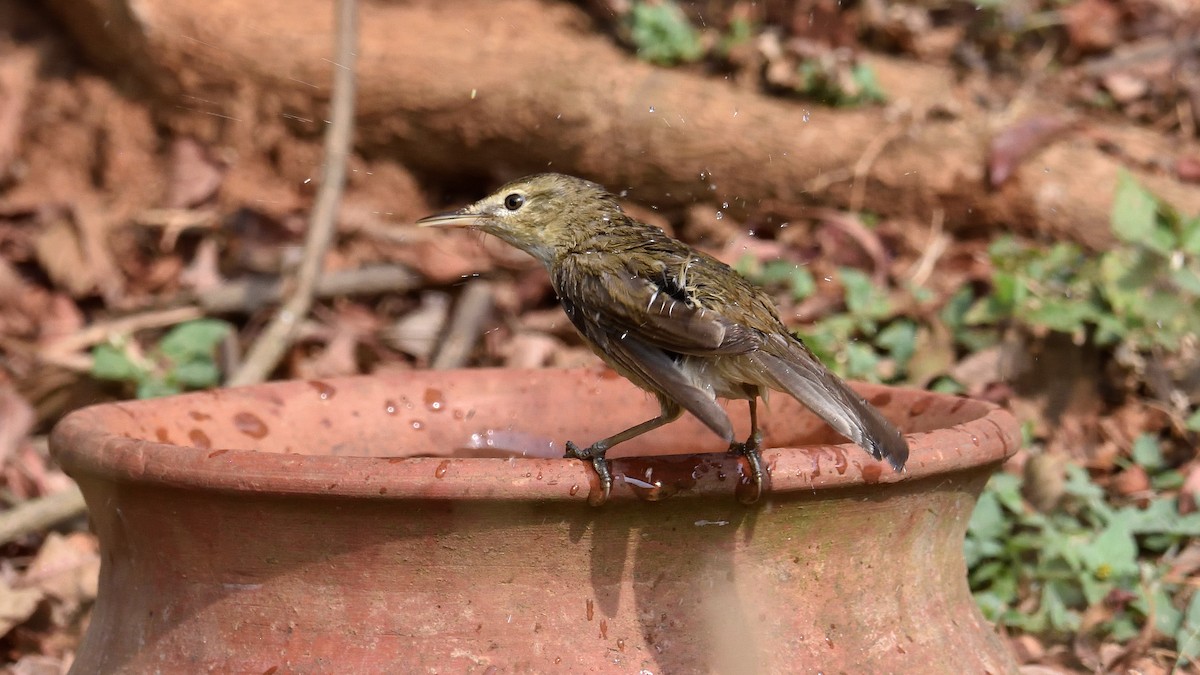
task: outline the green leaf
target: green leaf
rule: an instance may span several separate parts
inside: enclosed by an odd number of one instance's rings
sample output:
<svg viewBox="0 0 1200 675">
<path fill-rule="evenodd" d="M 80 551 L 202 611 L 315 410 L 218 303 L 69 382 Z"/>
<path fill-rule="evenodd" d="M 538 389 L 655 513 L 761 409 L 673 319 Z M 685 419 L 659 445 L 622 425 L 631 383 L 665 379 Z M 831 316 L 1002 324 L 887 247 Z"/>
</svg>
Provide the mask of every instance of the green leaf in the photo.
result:
<svg viewBox="0 0 1200 675">
<path fill-rule="evenodd" d="M 1150 241 L 1155 234 L 1158 206 L 1156 199 L 1136 182 L 1128 172 L 1122 170 L 1118 175 L 1118 182 L 1112 209 L 1111 220 L 1113 231 L 1119 239 L 1130 243 L 1143 245 Z"/>
<path fill-rule="evenodd" d="M 154 398 L 173 395 L 181 393 L 181 389 L 176 385 L 168 383 L 156 377 L 152 377 L 144 380 L 139 383 L 137 390 L 137 398 L 142 399 Z"/>
<path fill-rule="evenodd" d="M 1140 610 L 1144 616 L 1153 616 L 1155 628 L 1158 633 L 1165 636 L 1175 636 L 1183 624 L 1184 615 L 1181 610 L 1176 608 L 1171 598 L 1161 585 L 1157 584 L 1155 588 L 1144 598 L 1138 600 Z"/>
<path fill-rule="evenodd" d="M 753 254 L 745 253 L 737 259 L 733 265 L 734 270 L 744 277 L 761 284 L 761 276 L 763 272 L 763 266 Z"/>
<path fill-rule="evenodd" d="M 1200 296 L 1200 274 L 1195 270 L 1188 267 L 1182 267 L 1171 271 L 1171 280 L 1174 286 L 1180 290 L 1192 296 Z"/>
<path fill-rule="evenodd" d="M 844 351 L 846 358 L 846 369 L 847 377 L 875 381 L 879 381 L 878 368 L 880 359 L 871 346 L 860 342 L 852 342 L 845 345 Z"/>
<path fill-rule="evenodd" d="M 816 286 L 814 278 L 807 268 L 800 266 L 796 266 L 792 271 L 789 281 L 793 298 L 797 300 L 802 300 L 807 298 L 815 292 Z"/>
<path fill-rule="evenodd" d="M 158 346 L 160 351 L 174 362 L 190 361 L 199 357 L 212 358 L 216 346 L 230 334 L 232 327 L 226 322 L 214 319 L 199 319 L 181 324 L 175 327 L 164 336 Z"/>
<path fill-rule="evenodd" d="M 1176 649 L 1178 653 L 1177 665 L 1184 666 L 1200 658 L 1200 591 L 1194 591 L 1185 613 L 1182 625 L 1176 635 Z"/>
<path fill-rule="evenodd" d="M 960 394 L 965 392 L 965 388 L 959 383 L 952 378 L 944 376 L 936 379 L 929 387 L 930 390 L 938 393 L 951 394 Z"/>
<path fill-rule="evenodd" d="M 1085 328 L 1087 323 L 1095 319 L 1092 306 L 1088 303 L 1073 299 L 1046 299 L 1039 302 L 1039 307 L 1026 309 L 1020 316 L 1029 324 L 1043 327 L 1056 331 L 1070 334 Z"/>
<path fill-rule="evenodd" d="M 694 61 L 700 58 L 704 53 L 699 34 L 677 3 L 671 0 L 664 0 L 656 3 L 638 2 L 634 4 L 630 13 L 630 38 L 636 47 L 639 58 L 663 65 Z"/>
<path fill-rule="evenodd" d="M 1052 628 L 1063 633 L 1075 631 L 1079 626 L 1080 621 L 1078 613 L 1070 609 L 1063 596 L 1066 589 L 1062 582 L 1052 581 L 1045 584 L 1041 599 L 1041 610 L 1045 612 Z"/>
<path fill-rule="evenodd" d="M 899 319 L 886 327 L 876 336 L 875 343 L 886 350 L 899 368 L 904 369 L 916 351 L 917 325 L 909 319 Z"/>
<path fill-rule="evenodd" d="M 988 621 L 995 622 L 999 621 L 1003 613 L 1007 608 L 1007 603 L 991 591 L 984 591 L 973 594 L 975 601 L 981 612 Z"/>
<path fill-rule="evenodd" d="M 873 319 L 886 318 L 890 313 L 890 304 L 886 293 L 877 287 L 866 273 L 853 268 L 839 268 L 838 273 L 839 280 L 845 290 L 845 299 L 848 312 L 853 315 Z"/>
<path fill-rule="evenodd" d="M 1200 214 L 1190 219 L 1186 219 L 1181 223 L 1180 248 L 1185 252 L 1192 255 L 1200 255 Z"/>
<path fill-rule="evenodd" d="M 1183 486 L 1185 479 L 1183 474 L 1176 470 L 1166 470 L 1156 474 L 1151 477 L 1151 486 L 1153 490 L 1160 492 L 1178 490 Z"/>
<path fill-rule="evenodd" d="M 968 532 L 974 537 L 986 540 L 997 539 L 1008 534 L 1009 525 L 998 499 L 991 491 L 984 491 L 981 495 L 968 524 Z"/>
<path fill-rule="evenodd" d="M 1186 427 L 1191 431 L 1200 432 L 1200 408 L 1196 408 L 1186 420 Z"/>
<path fill-rule="evenodd" d="M 1079 551 L 1084 564 L 1097 578 L 1102 580 L 1134 576 L 1138 573 L 1137 558 L 1138 547 L 1128 524 L 1117 518 L 1105 528 L 1096 538 L 1080 547 Z"/>
<path fill-rule="evenodd" d="M 862 103 L 866 102 L 879 103 L 886 102 L 887 97 L 878 80 L 872 68 L 868 64 L 860 63 L 854 66 L 851 72 L 851 78 L 858 91 L 842 103 Z"/>
<path fill-rule="evenodd" d="M 800 266 L 785 260 L 772 260 L 765 263 L 762 267 L 760 275 L 760 283 L 764 285 L 771 285 L 784 283 L 790 280 L 794 270 Z"/>
<path fill-rule="evenodd" d="M 1134 534 L 1142 535 L 1151 534 L 1165 534 L 1180 537 L 1200 537 L 1200 512 L 1195 512 L 1184 515 L 1179 515 L 1176 497 L 1160 497 L 1153 500 L 1143 509 L 1123 509 L 1123 517 Z"/>
<path fill-rule="evenodd" d="M 93 360 L 91 374 L 96 379 L 133 382 L 144 378 L 146 371 L 133 362 L 125 352 L 109 344 L 99 344 L 91 350 Z"/>
<path fill-rule="evenodd" d="M 208 359 L 198 359 L 177 364 L 172 368 L 168 376 L 180 385 L 188 389 L 209 388 L 219 384 L 221 374 L 220 370 L 214 362 Z"/>
<path fill-rule="evenodd" d="M 1165 466 L 1164 458 L 1156 437 L 1150 434 L 1143 433 L 1136 437 L 1132 445 L 1131 454 L 1134 461 L 1149 472 L 1157 471 Z"/>
<path fill-rule="evenodd" d="M 720 49 L 723 55 L 728 55 L 731 50 L 739 45 L 750 41 L 753 37 L 756 29 L 753 23 L 747 19 L 742 17 L 736 17 L 730 21 L 728 28 L 728 33 L 722 37 L 720 44 Z"/>
<path fill-rule="evenodd" d="M 1025 506 L 1021 491 L 1022 479 L 1018 476 L 1006 473 L 996 473 L 989 482 L 988 490 L 996 496 L 1002 506 L 1010 513 L 1015 516 L 1023 516 L 1025 512 Z"/>
</svg>

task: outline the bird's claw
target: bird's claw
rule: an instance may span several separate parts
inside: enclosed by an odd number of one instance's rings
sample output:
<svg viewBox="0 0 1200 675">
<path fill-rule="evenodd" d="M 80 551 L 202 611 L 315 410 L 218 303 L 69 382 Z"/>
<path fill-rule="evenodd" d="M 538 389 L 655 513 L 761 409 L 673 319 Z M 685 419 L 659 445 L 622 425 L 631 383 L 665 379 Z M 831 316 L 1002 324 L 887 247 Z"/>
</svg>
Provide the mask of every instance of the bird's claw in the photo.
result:
<svg viewBox="0 0 1200 675">
<path fill-rule="evenodd" d="M 571 459 L 590 460 L 599 480 L 600 486 L 600 493 L 598 497 L 589 497 L 589 501 L 594 507 L 604 504 L 607 500 L 611 491 L 612 481 L 612 475 L 603 449 L 599 449 L 594 445 L 582 449 L 572 442 L 567 440 L 564 458 Z"/>
<path fill-rule="evenodd" d="M 755 487 L 755 492 L 748 498 L 741 500 L 747 504 L 756 502 L 760 497 L 763 491 L 764 475 L 760 450 L 761 446 L 761 437 L 760 433 L 755 433 L 744 443 L 735 442 L 730 444 L 729 452 L 746 458 L 750 468 L 751 478 Z"/>
</svg>

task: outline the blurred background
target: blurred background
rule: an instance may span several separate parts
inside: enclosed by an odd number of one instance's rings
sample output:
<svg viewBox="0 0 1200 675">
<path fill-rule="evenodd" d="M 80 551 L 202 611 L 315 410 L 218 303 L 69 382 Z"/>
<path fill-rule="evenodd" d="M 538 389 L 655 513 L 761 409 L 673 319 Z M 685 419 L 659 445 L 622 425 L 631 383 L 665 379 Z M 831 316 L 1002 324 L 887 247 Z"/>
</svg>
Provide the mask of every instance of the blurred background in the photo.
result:
<svg viewBox="0 0 1200 675">
<path fill-rule="evenodd" d="M 469 233 L 416 231 L 414 219 L 477 199 L 508 179 L 550 169 L 605 183 L 633 214 L 720 258 L 772 292 L 787 323 L 845 377 L 982 397 L 1010 408 L 1024 424 L 1025 448 L 990 482 L 971 523 L 966 544 L 971 586 L 984 613 L 1010 640 L 1028 672 L 1196 672 L 1200 643 L 1200 466 L 1195 449 L 1200 428 L 1200 7 L 1188 0 L 854 1 L 417 0 L 405 3 L 358 0 L 356 113 L 346 187 L 312 306 L 270 378 L 319 378 L 424 368 L 580 366 L 599 363 L 563 316 L 540 264 L 498 242 Z M 0 0 L 0 509 L 0 657 L 12 673 L 64 673 L 88 620 L 100 560 L 77 491 L 47 455 L 46 432 L 64 414 L 85 404 L 219 386 L 233 377 L 292 285 L 327 157 L 321 146 L 332 108 L 334 4 L 323 0 L 179 3 L 164 0 Z"/>
</svg>

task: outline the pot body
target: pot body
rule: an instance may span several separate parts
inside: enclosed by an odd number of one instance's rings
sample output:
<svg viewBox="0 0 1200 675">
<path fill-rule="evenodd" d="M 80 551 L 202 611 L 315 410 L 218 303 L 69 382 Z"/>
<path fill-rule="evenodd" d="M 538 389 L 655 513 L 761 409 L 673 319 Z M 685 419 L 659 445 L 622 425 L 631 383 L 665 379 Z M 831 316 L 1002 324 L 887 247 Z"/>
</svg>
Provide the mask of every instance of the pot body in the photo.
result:
<svg viewBox="0 0 1200 675">
<path fill-rule="evenodd" d="M 279 384 L 88 408 L 65 419 L 54 432 L 51 447 L 84 492 L 102 548 L 100 592 L 75 672 L 708 672 L 943 673 L 1015 671 L 1008 649 L 979 614 L 968 591 L 961 543 L 974 504 L 990 473 L 1016 448 L 1016 423 L 1010 416 L 982 402 L 880 387 L 862 389 L 910 433 L 913 456 L 906 474 L 894 474 L 853 445 L 821 444 L 821 427 L 799 408 L 773 400 L 764 458 L 772 472 L 768 491 L 756 505 L 742 505 L 735 494 L 747 484 L 744 461 L 717 453 L 704 428 L 692 420 L 660 431 L 613 465 L 618 484 L 608 505 L 589 507 L 590 468 L 580 462 L 536 456 L 558 454 L 566 437 L 588 442 L 654 413 L 655 403 L 602 371 L 471 371 Z"/>
</svg>

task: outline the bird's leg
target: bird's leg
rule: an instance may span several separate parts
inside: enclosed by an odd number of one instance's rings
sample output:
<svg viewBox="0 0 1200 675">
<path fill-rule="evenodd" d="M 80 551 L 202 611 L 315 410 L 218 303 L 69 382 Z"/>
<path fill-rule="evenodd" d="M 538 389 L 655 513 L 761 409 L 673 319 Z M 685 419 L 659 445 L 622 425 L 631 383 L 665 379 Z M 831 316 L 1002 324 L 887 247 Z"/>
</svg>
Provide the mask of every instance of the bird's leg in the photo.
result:
<svg viewBox="0 0 1200 675">
<path fill-rule="evenodd" d="M 748 502 L 755 502 L 761 495 L 763 487 L 763 471 L 760 451 L 762 443 L 762 434 L 758 426 L 757 405 L 757 395 L 752 395 L 749 402 L 751 429 L 750 435 L 744 443 L 731 443 L 729 450 L 732 453 L 745 456 L 750 466 L 751 473 L 756 489 L 755 497 Z"/>
<path fill-rule="evenodd" d="M 572 459 L 591 460 L 599 479 L 602 493 L 600 499 L 593 504 L 600 505 L 606 501 L 611 490 L 612 480 L 611 472 L 605 457 L 606 452 L 613 446 L 631 439 L 678 419 L 682 413 L 682 407 L 669 403 L 663 403 L 660 415 L 609 437 L 600 440 L 585 448 L 580 448 L 571 441 L 566 442 L 565 458 Z"/>
</svg>

